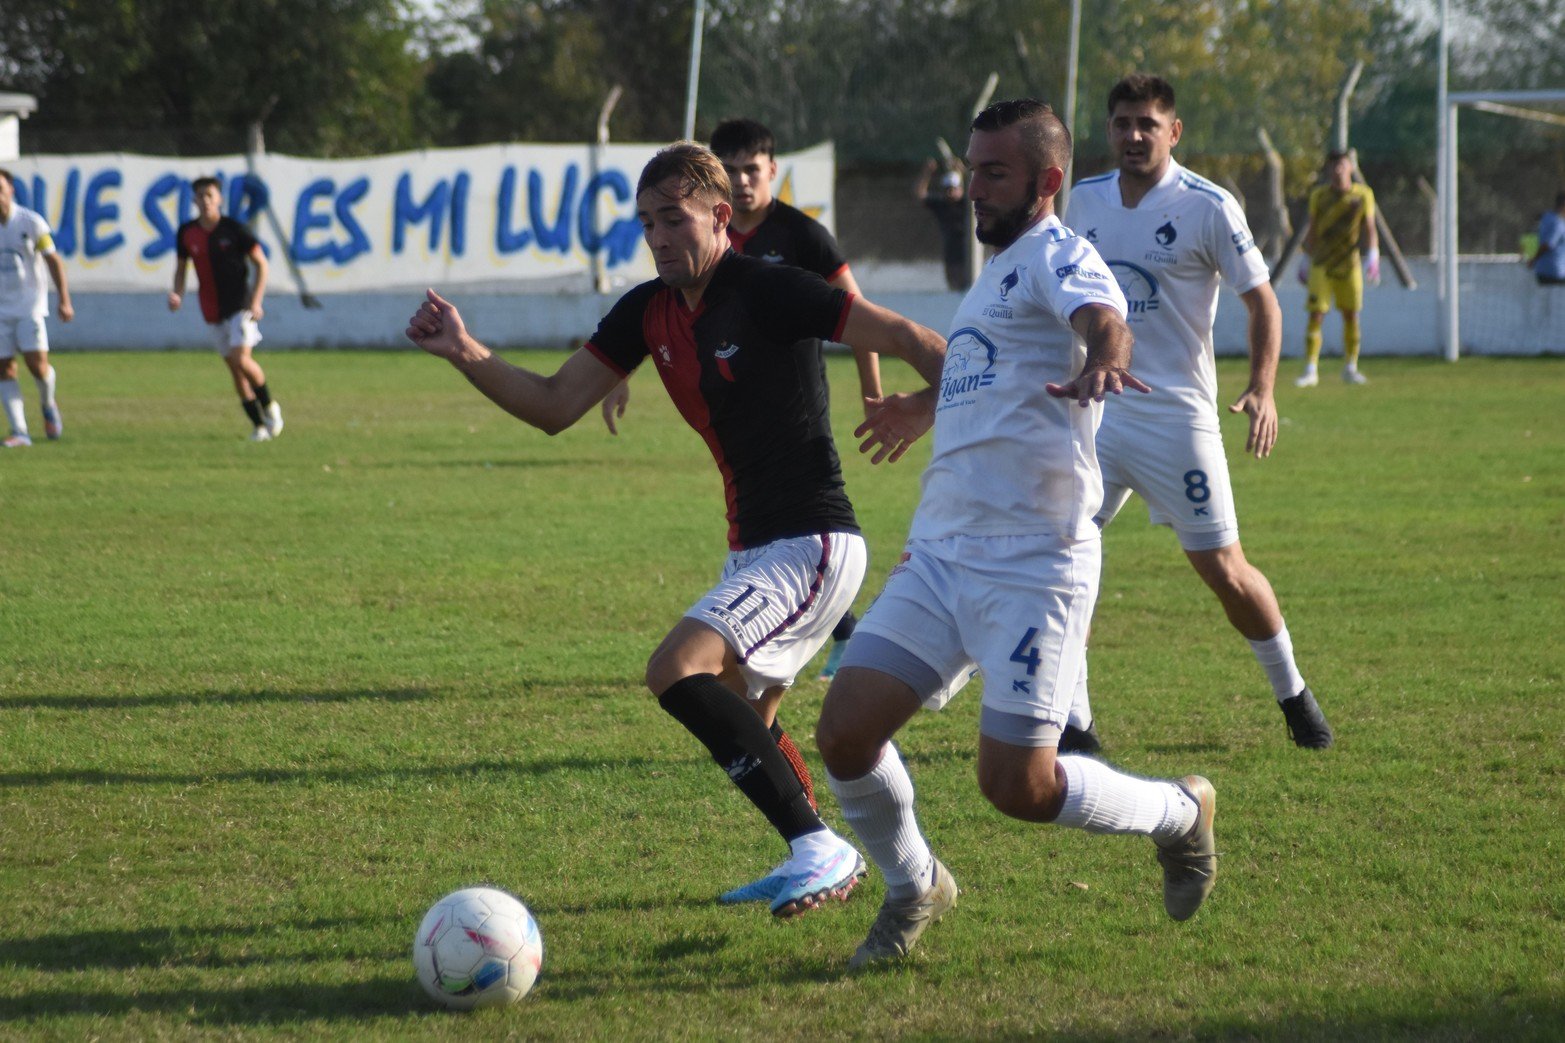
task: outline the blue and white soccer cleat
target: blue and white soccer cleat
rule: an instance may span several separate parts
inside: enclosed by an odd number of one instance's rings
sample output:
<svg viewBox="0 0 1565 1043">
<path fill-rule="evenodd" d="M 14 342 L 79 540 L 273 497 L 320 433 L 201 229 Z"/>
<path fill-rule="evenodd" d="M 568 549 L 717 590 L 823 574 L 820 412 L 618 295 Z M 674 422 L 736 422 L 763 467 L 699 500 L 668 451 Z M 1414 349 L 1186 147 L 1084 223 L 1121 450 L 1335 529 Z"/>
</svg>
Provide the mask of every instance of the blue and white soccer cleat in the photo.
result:
<svg viewBox="0 0 1565 1043">
<path fill-rule="evenodd" d="M 42 410 L 44 421 L 44 428 L 47 438 L 51 440 L 58 440 L 63 432 L 63 425 L 58 409 L 44 406 Z"/>
<path fill-rule="evenodd" d="M 781 891 L 790 877 L 782 871 L 788 866 L 785 862 L 766 876 L 729 891 L 719 896 L 719 902 L 723 904 L 739 904 L 753 902 L 772 902 Z"/>
<path fill-rule="evenodd" d="M 813 860 L 810 865 L 799 866 L 794 859 L 780 869 L 788 872 L 770 905 L 772 915 L 783 918 L 800 915 L 822 905 L 830 898 L 845 901 L 866 873 L 866 864 L 855 848 L 845 841 L 824 860 Z"/>
</svg>

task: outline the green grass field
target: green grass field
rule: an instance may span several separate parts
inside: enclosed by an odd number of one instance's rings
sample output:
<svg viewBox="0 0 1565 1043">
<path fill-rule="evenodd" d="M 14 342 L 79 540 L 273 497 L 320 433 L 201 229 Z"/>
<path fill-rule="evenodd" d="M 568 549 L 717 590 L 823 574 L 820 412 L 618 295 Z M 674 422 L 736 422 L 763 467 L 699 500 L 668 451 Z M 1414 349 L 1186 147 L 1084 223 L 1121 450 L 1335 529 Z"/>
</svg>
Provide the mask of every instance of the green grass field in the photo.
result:
<svg viewBox="0 0 1565 1043">
<path fill-rule="evenodd" d="M 59 355 L 66 439 L 0 455 L 0 641 L 0 1039 L 760 1039 L 899 1038 L 1558 1039 L 1565 1035 L 1565 653 L 1565 364 L 1558 360 L 1368 360 L 1369 386 L 1279 391 L 1283 438 L 1271 461 L 1241 460 L 1242 422 L 1227 418 L 1246 551 L 1278 589 L 1303 670 L 1338 730 L 1338 747 L 1322 754 L 1292 748 L 1258 666 L 1166 533 L 1133 503 L 1109 531 L 1093 655 L 1094 702 L 1111 761 L 1144 775 L 1208 774 L 1219 790 L 1220 883 L 1191 923 L 1167 921 L 1149 843 L 1021 824 L 992 812 L 975 789 L 976 691 L 914 721 L 902 738 L 927 832 L 964 894 L 904 968 L 848 978 L 842 970 L 882 897 L 875 877 L 849 902 L 786 924 L 712 896 L 772 866 L 783 849 L 693 741 L 639 686 L 647 653 L 715 575 L 724 549 L 720 487 L 709 457 L 649 376 L 640 376 L 623 435 L 610 439 L 594 417 L 552 440 L 502 415 L 442 363 L 409 352 L 264 354 L 289 426 L 277 443 L 252 446 L 220 362 L 208 354 Z M 521 1006 L 470 1016 L 434 1010 L 411 978 L 410 938 L 427 904 L 450 889 L 482 880 L 514 890 L 536 911 L 548 946 L 542 983 Z M 890 470 L 848 460 L 848 481 L 873 553 L 862 608 L 899 552 L 926 448 Z M 782 712 L 819 773 L 811 732 L 824 690 L 810 670 Z M 1242 367 L 1223 362 L 1224 397 L 1237 393 Z M 561 356 L 532 353 L 523 363 L 551 371 Z M 837 401 L 844 445 L 856 406 Z M 849 361 L 835 358 L 837 388 L 852 386 Z"/>
</svg>

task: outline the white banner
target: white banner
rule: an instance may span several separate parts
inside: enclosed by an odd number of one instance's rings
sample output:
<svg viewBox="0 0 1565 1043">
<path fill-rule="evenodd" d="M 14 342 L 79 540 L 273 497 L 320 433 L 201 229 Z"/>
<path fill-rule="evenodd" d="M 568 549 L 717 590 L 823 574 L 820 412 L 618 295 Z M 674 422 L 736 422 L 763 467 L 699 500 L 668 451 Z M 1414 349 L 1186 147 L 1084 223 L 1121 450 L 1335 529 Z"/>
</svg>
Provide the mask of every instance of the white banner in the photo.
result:
<svg viewBox="0 0 1565 1043">
<path fill-rule="evenodd" d="M 428 285 L 526 291 L 551 287 L 587 291 L 600 276 L 616 288 L 655 277 L 635 214 L 634 189 L 641 170 L 658 145 L 628 144 L 602 147 L 563 145 L 503 145 L 423 151 L 347 160 L 314 160 L 274 154 L 247 157 L 167 158 L 126 154 L 38 155 L 11 163 L 18 202 L 46 216 L 76 292 L 165 290 L 172 284 L 177 226 L 195 216 L 189 183 L 198 176 L 215 176 L 223 183 L 225 211 L 250 226 L 271 258 L 271 287 L 282 292 L 330 293 L 418 289 Z M 830 142 L 780 157 L 776 194 L 833 228 L 834 148 Z"/>
</svg>

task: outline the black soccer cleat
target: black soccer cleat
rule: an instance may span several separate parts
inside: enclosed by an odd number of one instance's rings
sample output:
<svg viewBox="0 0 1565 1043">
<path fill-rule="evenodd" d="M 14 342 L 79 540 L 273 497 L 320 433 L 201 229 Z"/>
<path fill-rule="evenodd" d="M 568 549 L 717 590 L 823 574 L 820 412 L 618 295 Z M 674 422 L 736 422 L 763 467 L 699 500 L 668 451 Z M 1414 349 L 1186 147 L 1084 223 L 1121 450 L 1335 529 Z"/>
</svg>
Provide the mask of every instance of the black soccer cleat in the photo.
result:
<svg viewBox="0 0 1565 1043">
<path fill-rule="evenodd" d="M 1278 703 L 1285 717 L 1289 737 L 1300 747 L 1315 749 L 1328 749 L 1334 744 L 1334 733 L 1310 690 L 1307 686 L 1299 694 Z"/>
<path fill-rule="evenodd" d="M 1089 755 L 1096 755 L 1101 751 L 1102 745 L 1093 720 L 1086 729 L 1081 729 L 1069 724 L 1064 727 L 1057 749 L 1058 754 L 1071 753 Z"/>
</svg>

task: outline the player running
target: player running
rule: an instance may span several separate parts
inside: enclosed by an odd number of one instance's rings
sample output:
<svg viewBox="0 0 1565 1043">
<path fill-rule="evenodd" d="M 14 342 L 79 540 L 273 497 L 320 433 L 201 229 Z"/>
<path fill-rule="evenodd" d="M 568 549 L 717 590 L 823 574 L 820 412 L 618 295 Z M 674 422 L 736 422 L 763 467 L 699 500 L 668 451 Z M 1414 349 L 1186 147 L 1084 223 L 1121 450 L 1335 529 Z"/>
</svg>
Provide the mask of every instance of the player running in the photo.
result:
<svg viewBox="0 0 1565 1043">
<path fill-rule="evenodd" d="M 865 570 L 866 548 L 844 486 L 830 428 L 822 338 L 905 359 L 932 384 L 939 376 L 945 346 L 939 335 L 804 272 L 740 255 L 729 244 L 726 230 L 732 215 L 730 180 L 716 156 L 700 145 L 683 141 L 659 152 L 644 168 L 637 187 L 638 213 L 659 277 L 630 290 L 614 305 L 589 342 L 548 377 L 506 363 L 469 334 L 456 308 L 432 291 L 410 322 L 406 335 L 427 352 L 448 360 L 487 397 L 516 417 L 552 435 L 572 425 L 649 357 L 675 405 L 707 444 L 724 479 L 730 553 L 717 585 L 690 608 L 650 657 L 645 680 L 663 708 L 697 738 L 790 847 L 790 857 L 758 883 L 774 915 L 794 916 L 851 891 L 865 870 L 856 850 L 823 823 L 801 781 L 753 703 L 773 709 L 799 671 L 820 648 L 856 593 Z M 899 457 L 907 442 L 892 436 L 873 441 L 877 459 Z"/>
<path fill-rule="evenodd" d="M 826 698 L 817 733 L 830 784 L 850 824 L 886 880 L 888 895 L 849 968 L 904 958 L 929 926 L 956 905 L 957 884 L 918 829 L 911 778 L 891 738 L 923 707 L 940 709 L 976 666 L 985 676 L 976 756 L 979 788 L 997 811 L 1022 821 L 1151 837 L 1163 867 L 1165 911 L 1179 921 L 1194 915 L 1215 882 L 1215 789 L 1200 775 L 1177 781 L 1135 778 L 1090 757 L 1055 754 L 1085 653 L 1085 636 L 1099 580 L 1099 531 L 1092 521 L 1102 496 L 1092 437 L 1107 393 L 1147 387 L 1129 373 L 1132 338 L 1124 320 L 1125 298 L 1095 248 L 1060 224 L 1052 208 L 1071 155 L 1069 131 L 1047 105 L 1027 99 L 993 104 L 974 119 L 967 154 L 978 239 L 997 250 L 953 317 L 939 395 L 894 396 L 863 428 L 903 438 L 934 416 L 934 448 L 902 561 L 862 620 Z"/>
<path fill-rule="evenodd" d="M 728 227 L 728 239 L 737 252 L 772 263 L 788 265 L 816 273 L 830 285 L 861 296 L 847 260 L 831 233 L 818 221 L 774 196 L 773 185 L 777 176 L 774 135 L 762 124 L 752 119 L 734 119 L 721 122 L 711 134 L 710 147 L 727 171 L 733 192 L 733 217 Z M 872 352 L 854 352 L 862 396 L 867 402 L 882 397 L 877 355 Z M 832 631 L 833 643 L 820 678 L 831 679 L 857 621 L 850 607 Z M 617 434 L 616 418 L 623 418 L 630 395 L 628 382 L 623 382 L 601 403 L 602 416 L 611 433 Z M 785 750 L 793 744 L 773 716 L 767 719 Z M 813 787 L 803 760 L 790 754 L 790 760 L 798 766 L 807 791 Z M 743 888 L 731 893 L 738 901 L 755 892 Z"/>
<path fill-rule="evenodd" d="M 201 308 L 214 344 L 228 366 L 244 412 L 253 426 L 250 441 L 268 441 L 282 433 L 284 425 L 280 407 L 271 397 L 264 372 L 252 356 L 252 349 L 263 339 L 259 330 L 269 266 L 260 244 L 243 224 L 222 213 L 222 189 L 215 178 L 201 177 L 191 183 L 199 216 L 181 225 L 176 234 L 177 251 L 173 287 L 167 298 L 169 311 L 179 311 L 185 289 L 187 264 L 194 266 L 198 280 Z M 248 278 L 251 263 L 257 269 L 253 285 Z"/>
<path fill-rule="evenodd" d="M 1161 78 L 1138 73 L 1122 80 L 1110 90 L 1108 139 L 1119 169 L 1076 184 L 1069 201 L 1069 223 L 1096 244 L 1126 292 L 1139 372 L 1155 390 L 1147 396 L 1131 396 L 1106 413 L 1096 439 L 1103 474 L 1105 499 L 1095 521 L 1105 527 L 1135 491 L 1148 502 L 1153 523 L 1172 526 L 1189 561 L 1220 601 L 1230 622 L 1246 639 L 1269 680 L 1293 741 L 1303 747 L 1329 748 L 1334 736 L 1294 660 L 1291 639 L 1270 582 L 1243 554 L 1219 419 L 1212 333 L 1220 278 L 1237 290 L 1249 313 L 1250 383 L 1228 411 L 1249 416 L 1246 451 L 1268 457 L 1277 439 L 1278 421 L 1273 392 L 1281 342 L 1281 315 L 1267 269 L 1236 200 L 1227 192 L 1181 166 L 1170 154 L 1183 133 L 1171 85 Z M 1083 669 L 1062 748 L 1094 752 L 1099 746 Z"/>
</svg>

